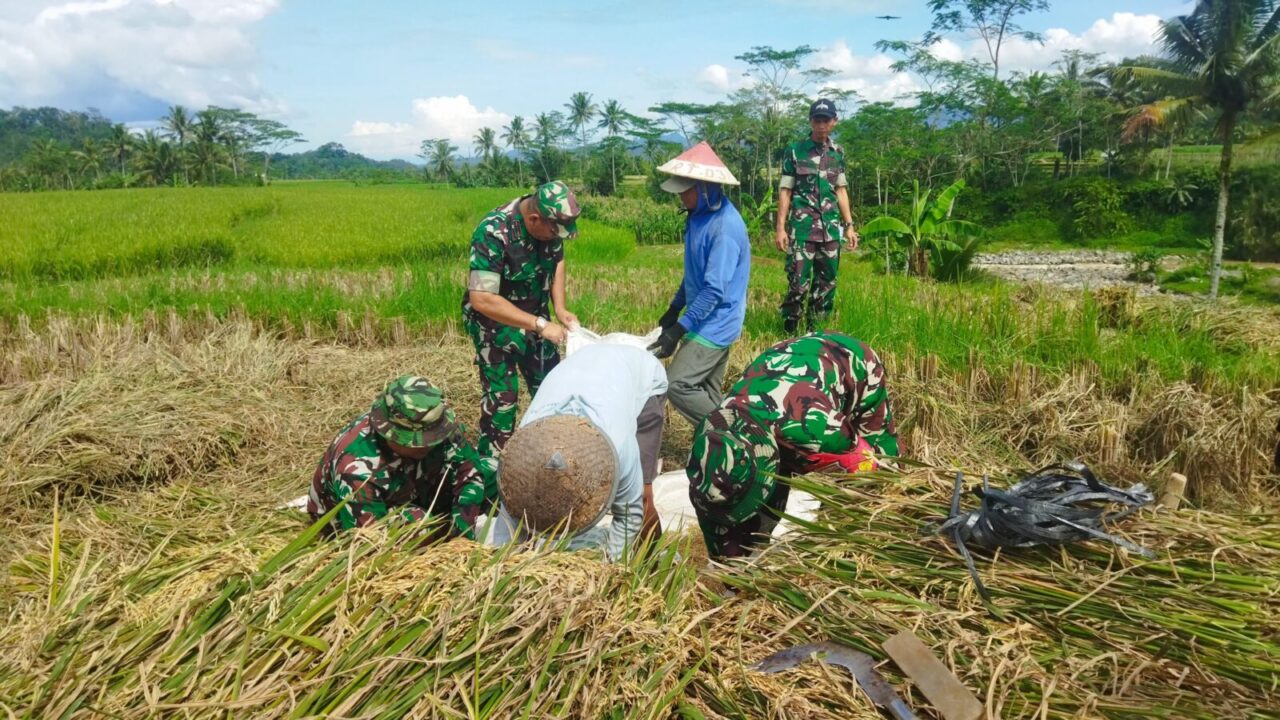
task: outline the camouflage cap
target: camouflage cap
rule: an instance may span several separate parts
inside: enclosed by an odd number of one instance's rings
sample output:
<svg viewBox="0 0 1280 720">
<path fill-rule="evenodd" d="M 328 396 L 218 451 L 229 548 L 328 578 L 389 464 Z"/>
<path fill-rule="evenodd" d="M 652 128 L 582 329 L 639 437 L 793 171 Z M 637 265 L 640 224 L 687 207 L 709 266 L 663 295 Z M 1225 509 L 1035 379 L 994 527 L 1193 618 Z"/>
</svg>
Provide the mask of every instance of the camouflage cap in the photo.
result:
<svg viewBox="0 0 1280 720">
<path fill-rule="evenodd" d="M 389 383 L 374 402 L 370 412 L 370 423 L 373 429 L 386 440 L 401 446 L 412 448 L 423 448 L 436 446 L 458 430 L 453 412 L 446 407 L 442 391 L 420 376 L 405 375 Z"/>
<path fill-rule="evenodd" d="M 777 482 L 771 473 L 777 472 L 776 447 L 766 442 L 752 442 L 755 428 L 749 422 L 735 417 L 728 411 L 721 409 L 709 414 L 695 435 L 686 471 L 692 489 L 697 490 L 691 497 L 695 506 L 709 512 L 712 517 L 731 524 L 742 522 L 766 504 L 772 496 Z"/>
<path fill-rule="evenodd" d="M 561 239 L 569 239 L 577 236 L 576 220 L 580 213 L 580 208 L 575 195 L 566 184 L 560 181 L 551 181 L 538 187 L 534 194 L 539 212 L 549 220 L 557 224 L 559 230 L 558 234 Z"/>
</svg>

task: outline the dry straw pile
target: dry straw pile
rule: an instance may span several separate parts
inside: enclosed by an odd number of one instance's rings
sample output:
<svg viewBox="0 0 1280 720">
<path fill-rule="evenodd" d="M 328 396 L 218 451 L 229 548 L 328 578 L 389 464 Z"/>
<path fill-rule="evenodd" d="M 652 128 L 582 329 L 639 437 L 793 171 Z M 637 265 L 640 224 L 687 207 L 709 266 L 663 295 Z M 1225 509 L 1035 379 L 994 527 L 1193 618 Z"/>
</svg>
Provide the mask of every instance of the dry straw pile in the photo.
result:
<svg viewBox="0 0 1280 720">
<path fill-rule="evenodd" d="M 985 700 L 991 717 L 1257 717 L 1270 712 L 1280 688 L 1280 527 L 1273 515 L 1237 512 L 1240 494 L 1262 501 L 1277 403 L 1263 392 L 1221 396 L 1187 385 L 1134 384 L 1124 396 L 1102 391 L 1088 367 L 1053 377 L 1023 366 L 993 377 L 977 366 L 948 373 L 928 357 L 896 356 L 891 385 L 908 448 L 925 461 L 979 471 L 1079 455 L 1113 482 L 1159 479 L 1169 469 L 1211 468 L 1194 477 L 1202 500 L 1237 513 L 1141 513 L 1123 527 L 1129 538 L 1158 552 L 1157 560 L 1138 559 L 1109 546 L 1084 545 L 980 559 L 998 617 L 977 600 L 963 563 L 945 541 L 918 533 L 948 507 L 950 480 L 925 468 L 903 476 L 799 480 L 825 504 L 809 531 L 746 565 L 709 574 L 694 560 L 696 538 L 676 538 L 642 561 L 606 566 L 595 555 L 489 549 L 462 541 L 422 550 L 415 530 L 378 528 L 331 542 L 320 541 L 301 516 L 273 507 L 303 490 L 313 464 L 336 428 L 367 405 L 380 383 L 404 371 L 428 372 L 473 424 L 478 391 L 466 341 L 450 335 L 438 343 L 350 347 L 284 339 L 245 322 L 160 320 L 148 323 L 76 321 L 11 334 L 0 367 L 0 528 L 8 570 L 0 591 L 0 708 L 17 717 L 877 717 L 843 671 L 814 663 L 774 677 L 751 672 L 746 665 L 800 640 L 830 638 L 872 651 L 897 629 L 912 628 Z M 687 450 L 688 426 L 676 420 L 664 447 L 672 460 Z M 911 688 L 889 665 L 884 669 L 903 692 Z M 742 347 L 733 356 L 738 369 L 755 348 Z"/>
</svg>

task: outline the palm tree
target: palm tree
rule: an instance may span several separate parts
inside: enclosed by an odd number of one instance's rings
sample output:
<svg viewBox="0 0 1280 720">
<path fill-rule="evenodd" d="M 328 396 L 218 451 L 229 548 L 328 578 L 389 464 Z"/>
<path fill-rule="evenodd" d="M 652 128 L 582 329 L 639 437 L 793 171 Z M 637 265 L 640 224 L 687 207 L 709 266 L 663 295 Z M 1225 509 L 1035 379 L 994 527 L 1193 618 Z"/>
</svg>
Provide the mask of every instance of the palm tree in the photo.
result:
<svg viewBox="0 0 1280 720">
<path fill-rule="evenodd" d="M 436 139 L 424 141 L 423 145 L 428 162 L 438 177 L 447 181 L 453 172 L 455 158 L 453 154 L 458 148 L 450 143 L 447 139 Z"/>
<path fill-rule="evenodd" d="M 116 124 L 112 126 L 111 133 L 107 141 L 106 147 L 109 157 L 119 163 L 119 169 L 121 176 L 125 175 L 126 169 L 125 164 L 127 158 L 134 146 L 134 138 L 123 124 Z"/>
<path fill-rule="evenodd" d="M 562 131 L 563 116 L 559 112 L 539 113 L 535 118 L 534 133 L 535 142 L 541 150 L 545 151 L 557 145 L 557 141 Z"/>
<path fill-rule="evenodd" d="M 186 109 L 181 104 L 170 107 L 169 112 L 162 120 L 163 125 L 173 139 L 177 142 L 179 153 L 179 162 L 182 162 L 181 155 L 194 128 L 194 121 Z M 189 177 L 184 163 L 183 172 L 185 181 L 189 183 Z"/>
<path fill-rule="evenodd" d="M 497 141 L 494 129 L 487 127 L 482 127 L 473 138 L 473 143 L 477 153 L 481 159 L 482 163 L 489 163 L 493 157 L 497 156 Z"/>
<path fill-rule="evenodd" d="M 584 181 L 586 177 L 587 143 L 587 129 L 591 120 L 597 113 L 599 109 L 592 103 L 592 94 L 580 91 L 572 94 L 570 100 L 565 106 L 569 112 L 568 117 L 569 125 L 574 128 L 580 133 L 581 141 L 582 165 L 581 174 Z"/>
<path fill-rule="evenodd" d="M 92 171 L 96 180 L 101 179 L 101 170 L 105 156 L 104 149 L 92 138 L 84 138 L 81 149 L 72 152 L 72 156 L 78 161 L 79 169 L 82 174 Z"/>
<path fill-rule="evenodd" d="M 524 186 L 522 171 L 522 155 L 529 141 L 529 134 L 522 116 L 515 116 L 508 125 L 503 128 L 502 141 L 515 152 L 519 185 Z"/>
<path fill-rule="evenodd" d="M 597 126 L 605 130 L 607 138 L 611 140 L 626 129 L 630 117 L 617 100 L 609 99 L 600 113 L 601 119 Z M 613 192 L 616 192 L 617 186 L 616 157 L 612 144 L 610 150 L 611 176 Z"/>
<path fill-rule="evenodd" d="M 187 149 L 186 156 L 205 182 L 213 185 L 217 185 L 217 169 L 228 166 L 224 158 L 224 150 L 221 144 L 223 129 L 221 119 L 216 112 L 206 110 L 198 113 L 196 122 L 190 127 L 193 141 Z"/>
<path fill-rule="evenodd" d="M 66 171 L 67 157 L 63 150 L 55 140 L 43 138 L 32 141 L 28 164 L 32 172 L 44 181 L 45 189 L 53 189 L 56 183 L 60 183 Z"/>
<path fill-rule="evenodd" d="M 135 162 L 139 177 L 153 185 L 163 184 L 176 177 L 180 159 L 172 144 L 149 129 L 137 144 Z"/>
<path fill-rule="evenodd" d="M 1214 234 L 1209 296 L 1214 299 L 1218 293 L 1228 205 L 1234 132 L 1241 118 L 1249 109 L 1262 110 L 1280 106 L 1280 28 L 1280 9 L 1274 0 L 1200 0 L 1190 14 L 1162 21 L 1160 34 L 1162 54 L 1170 64 L 1168 69 L 1128 66 L 1117 68 L 1117 75 L 1133 78 L 1156 90 L 1163 98 L 1138 111 L 1185 118 L 1200 112 L 1217 115 L 1215 131 L 1223 139 L 1218 173 L 1219 191 Z"/>
</svg>

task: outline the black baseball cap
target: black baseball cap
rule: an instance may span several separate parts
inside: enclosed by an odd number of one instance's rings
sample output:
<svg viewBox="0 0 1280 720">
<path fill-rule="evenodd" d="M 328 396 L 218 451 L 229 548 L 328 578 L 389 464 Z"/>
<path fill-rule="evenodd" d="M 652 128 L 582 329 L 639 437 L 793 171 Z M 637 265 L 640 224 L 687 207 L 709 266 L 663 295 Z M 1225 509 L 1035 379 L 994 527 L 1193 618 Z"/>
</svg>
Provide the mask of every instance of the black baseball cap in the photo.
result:
<svg viewBox="0 0 1280 720">
<path fill-rule="evenodd" d="M 810 119 L 821 117 L 829 117 L 833 118 L 837 116 L 836 109 L 834 103 L 827 99 L 818 99 L 811 104 L 809 112 Z"/>
</svg>

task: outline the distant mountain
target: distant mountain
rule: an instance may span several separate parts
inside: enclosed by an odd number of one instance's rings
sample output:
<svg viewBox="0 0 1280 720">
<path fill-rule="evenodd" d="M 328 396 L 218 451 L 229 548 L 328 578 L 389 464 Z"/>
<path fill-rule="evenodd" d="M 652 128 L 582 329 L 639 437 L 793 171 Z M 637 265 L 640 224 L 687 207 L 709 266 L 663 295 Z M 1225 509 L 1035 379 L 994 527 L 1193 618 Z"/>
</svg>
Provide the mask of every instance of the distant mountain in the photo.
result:
<svg viewBox="0 0 1280 720">
<path fill-rule="evenodd" d="M 348 150 L 339 143 L 331 142 L 309 151 L 291 154 L 277 153 L 272 156 L 271 165 L 273 178 L 320 179 L 343 178 L 373 173 L 384 174 L 403 174 L 412 175 L 421 172 L 420 168 L 404 160 L 377 161 Z"/>
</svg>

